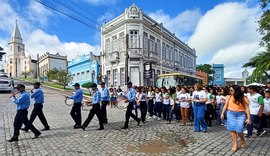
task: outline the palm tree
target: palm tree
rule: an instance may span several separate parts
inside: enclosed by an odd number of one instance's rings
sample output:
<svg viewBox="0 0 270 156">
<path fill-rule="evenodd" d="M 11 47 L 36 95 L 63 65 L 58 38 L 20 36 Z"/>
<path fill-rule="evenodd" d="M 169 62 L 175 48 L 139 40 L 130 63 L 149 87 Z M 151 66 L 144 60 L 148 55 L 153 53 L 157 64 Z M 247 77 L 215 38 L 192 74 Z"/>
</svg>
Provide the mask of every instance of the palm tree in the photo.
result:
<svg viewBox="0 0 270 156">
<path fill-rule="evenodd" d="M 250 61 L 246 63 L 242 66 L 245 67 L 250 67 L 255 68 L 253 72 L 251 77 L 261 78 L 263 77 L 263 73 L 267 78 L 268 79 L 270 79 L 270 74 L 269 76 L 268 72 L 270 69 L 270 51 L 265 51 L 260 53 L 259 53 L 255 56 L 249 60 Z"/>
</svg>

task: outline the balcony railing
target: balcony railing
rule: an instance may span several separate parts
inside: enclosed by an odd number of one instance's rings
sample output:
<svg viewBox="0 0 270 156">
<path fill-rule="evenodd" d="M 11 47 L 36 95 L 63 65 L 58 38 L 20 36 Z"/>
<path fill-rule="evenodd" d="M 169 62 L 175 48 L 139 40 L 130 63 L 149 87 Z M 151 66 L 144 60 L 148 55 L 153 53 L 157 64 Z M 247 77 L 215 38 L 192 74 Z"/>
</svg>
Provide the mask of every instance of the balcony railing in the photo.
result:
<svg viewBox="0 0 270 156">
<path fill-rule="evenodd" d="M 118 61 L 119 61 L 119 52 L 118 51 L 114 51 L 114 52 L 108 54 L 107 60 L 112 63 Z"/>
</svg>

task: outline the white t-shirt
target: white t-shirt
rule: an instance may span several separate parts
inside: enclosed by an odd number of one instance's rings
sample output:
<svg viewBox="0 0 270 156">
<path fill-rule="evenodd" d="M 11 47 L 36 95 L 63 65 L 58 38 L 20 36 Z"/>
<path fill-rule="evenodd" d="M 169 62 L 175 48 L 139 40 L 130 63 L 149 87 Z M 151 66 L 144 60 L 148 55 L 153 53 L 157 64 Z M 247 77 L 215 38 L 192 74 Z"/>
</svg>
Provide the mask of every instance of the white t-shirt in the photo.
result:
<svg viewBox="0 0 270 156">
<path fill-rule="evenodd" d="M 147 94 L 145 93 L 140 93 L 138 99 L 141 101 L 146 101 Z"/>
<path fill-rule="evenodd" d="M 162 102 L 161 99 L 161 97 L 162 93 L 158 92 L 160 93 L 156 93 L 155 96 L 155 102 Z"/>
<path fill-rule="evenodd" d="M 193 96 L 192 97 L 194 101 L 197 100 L 202 100 L 207 98 L 207 95 L 205 91 L 203 90 L 199 91 L 195 91 L 193 92 Z"/>
<path fill-rule="evenodd" d="M 259 110 L 261 105 L 259 103 L 259 98 L 263 98 L 262 97 L 261 95 L 257 93 L 253 95 L 252 96 L 249 92 L 247 95 L 247 97 L 250 103 L 249 106 L 250 110 L 250 114 L 254 115 L 258 115 L 259 114 Z"/>
<path fill-rule="evenodd" d="M 181 91 L 177 91 L 176 94 L 176 99 L 179 99 L 180 99 Z M 175 101 L 177 102 L 175 103 L 179 104 L 181 103 L 177 100 Z"/>
<path fill-rule="evenodd" d="M 226 98 L 225 96 L 221 95 L 217 95 L 216 98 L 216 103 L 219 104 L 225 104 Z"/>
<path fill-rule="evenodd" d="M 212 100 L 216 97 L 210 93 L 208 93 L 207 95 L 208 101 L 207 99 L 206 104 L 212 104 L 211 100 Z"/>
<path fill-rule="evenodd" d="M 180 102 L 180 106 L 184 108 L 189 108 L 189 104 L 188 99 L 190 99 L 190 94 L 187 93 L 183 94 L 184 93 L 180 94 L 179 98 L 180 100 L 185 100 L 182 102 L 183 101 Z"/>
<path fill-rule="evenodd" d="M 270 112 L 270 98 L 264 98 L 264 109 L 263 113 L 265 114 Z"/>
<path fill-rule="evenodd" d="M 153 91 L 148 91 L 147 97 L 150 99 L 153 99 L 155 96 L 155 92 Z"/>
</svg>

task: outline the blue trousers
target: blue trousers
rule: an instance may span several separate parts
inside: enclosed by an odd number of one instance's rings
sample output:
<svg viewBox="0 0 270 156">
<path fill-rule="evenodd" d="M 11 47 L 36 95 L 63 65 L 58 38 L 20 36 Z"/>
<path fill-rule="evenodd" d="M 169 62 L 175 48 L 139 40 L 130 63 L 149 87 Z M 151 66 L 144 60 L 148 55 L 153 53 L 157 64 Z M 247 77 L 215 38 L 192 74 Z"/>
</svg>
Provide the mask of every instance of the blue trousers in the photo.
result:
<svg viewBox="0 0 270 156">
<path fill-rule="evenodd" d="M 161 117 L 162 107 L 163 103 L 162 105 L 162 102 L 155 102 L 154 108 L 154 112 L 155 111 L 157 116 L 160 117 Z"/>
<path fill-rule="evenodd" d="M 165 105 L 164 103 L 163 105 L 163 120 L 165 120 L 169 121 L 170 108 L 170 104 Z"/>
<path fill-rule="evenodd" d="M 250 123 L 247 127 L 249 137 L 250 136 L 252 136 L 253 128 L 254 128 L 256 129 L 258 133 L 263 131 L 263 128 L 262 121 L 259 117 L 258 115 L 251 115 L 253 114 L 250 115 L 251 119 L 251 125 Z"/>
<path fill-rule="evenodd" d="M 206 107 L 205 103 L 198 103 L 194 102 L 193 110 L 194 112 L 194 130 L 195 132 L 199 132 L 201 130 L 206 131 L 207 129 L 207 125 L 204 118 L 205 116 L 205 111 Z"/>
<path fill-rule="evenodd" d="M 180 104 L 175 104 L 174 108 L 172 109 L 170 106 L 170 112 L 169 121 L 171 121 L 173 117 L 173 114 L 175 114 L 176 120 L 180 120 Z"/>
</svg>

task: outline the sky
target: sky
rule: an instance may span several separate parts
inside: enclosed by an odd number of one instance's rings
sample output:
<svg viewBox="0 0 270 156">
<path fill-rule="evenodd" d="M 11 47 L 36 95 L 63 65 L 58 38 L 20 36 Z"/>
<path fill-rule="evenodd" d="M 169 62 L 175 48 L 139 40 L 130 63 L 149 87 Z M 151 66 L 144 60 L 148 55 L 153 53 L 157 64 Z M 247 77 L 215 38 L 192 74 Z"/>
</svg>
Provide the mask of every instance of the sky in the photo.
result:
<svg viewBox="0 0 270 156">
<path fill-rule="evenodd" d="M 123 13 L 130 5 L 135 4 L 156 21 L 164 24 L 164 26 L 192 48 L 195 48 L 197 56 L 197 64 L 212 63 L 225 64 L 225 77 L 241 77 L 242 65 L 263 49 L 258 45 L 261 37 L 257 31 L 258 27 L 257 22 L 262 12 L 259 6 L 258 0 L 73 0 L 65 1 L 65 4 L 75 6 L 80 14 L 88 18 L 88 26 L 61 14 L 49 8 L 42 5 L 35 0 L 0 0 L 1 11 L 0 12 L 0 46 L 7 50 L 9 40 L 15 24 L 16 19 L 25 45 L 26 55 L 30 55 L 35 58 L 38 53 L 42 54 L 46 52 L 55 53 L 59 53 L 63 55 L 67 55 L 69 60 L 81 54 L 85 54 L 91 51 L 95 54 L 100 54 L 100 33 L 99 28 L 103 22 L 107 22 Z M 58 4 L 59 0 L 38 0 Z M 78 17 L 76 14 L 72 16 Z M 1 65 L 3 68 L 3 61 Z"/>
</svg>

